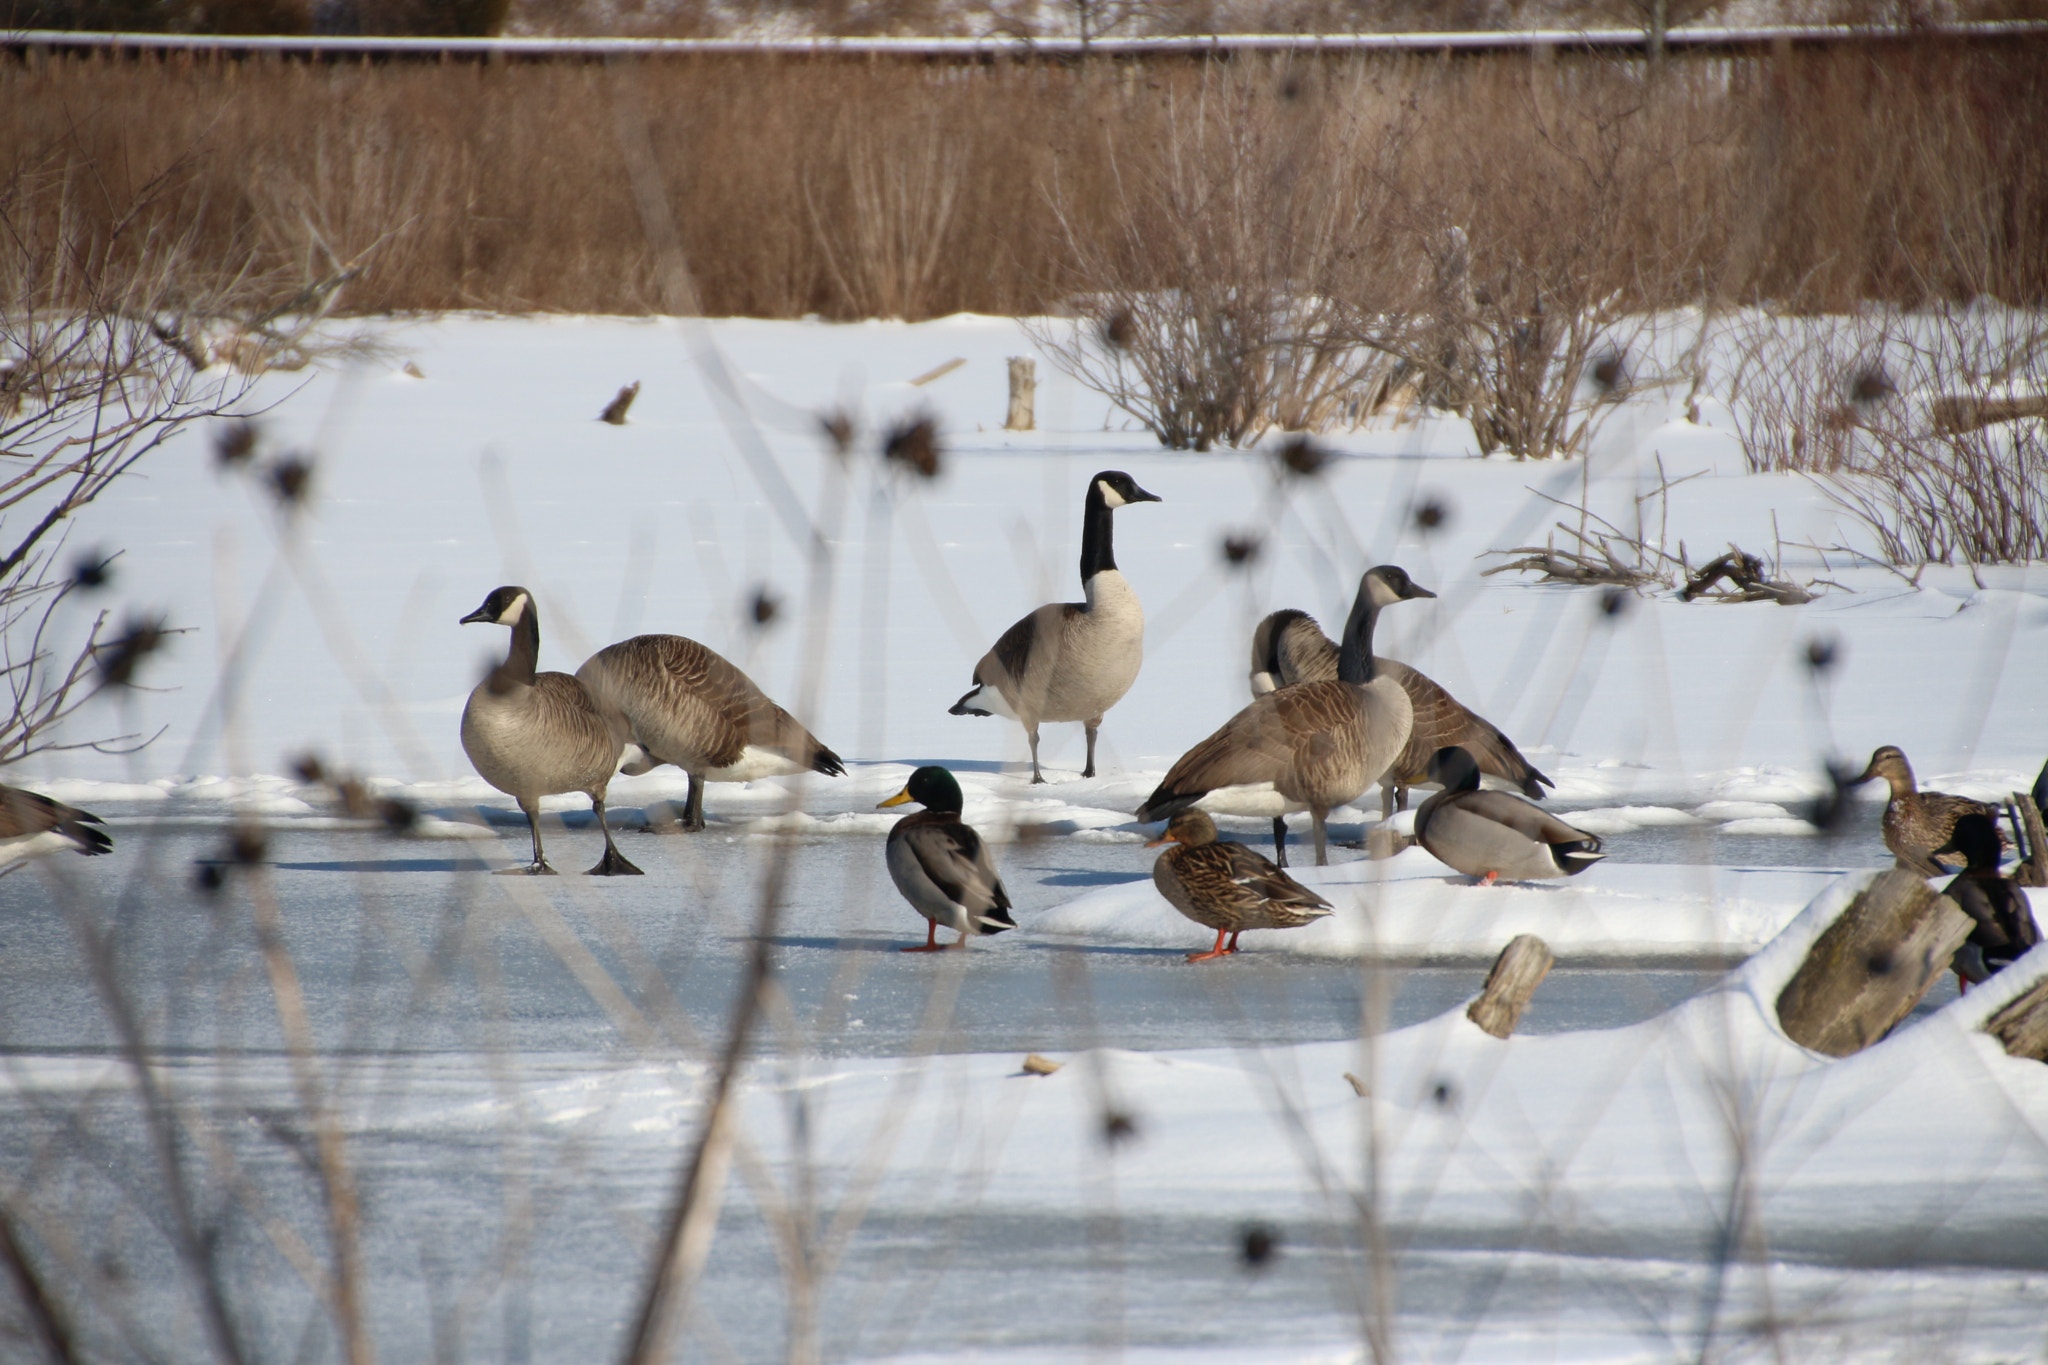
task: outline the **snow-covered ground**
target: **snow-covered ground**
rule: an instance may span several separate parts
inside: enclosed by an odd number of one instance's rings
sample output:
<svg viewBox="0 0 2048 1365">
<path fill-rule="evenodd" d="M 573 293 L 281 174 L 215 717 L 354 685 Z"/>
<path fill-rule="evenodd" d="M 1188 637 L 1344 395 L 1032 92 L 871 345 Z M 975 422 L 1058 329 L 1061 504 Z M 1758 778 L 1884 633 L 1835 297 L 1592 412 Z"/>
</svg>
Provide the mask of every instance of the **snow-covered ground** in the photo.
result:
<svg viewBox="0 0 2048 1365">
<path fill-rule="evenodd" d="M 1385 421 L 1327 442 L 1341 457 L 1313 480 L 1283 480 L 1263 453 L 1174 454 L 1039 358 L 1038 432 L 1003 432 L 1006 356 L 1033 353 L 1016 322 L 962 317 L 923 325 L 444 318 L 382 323 L 383 360 L 259 383 L 265 454 L 315 458 L 310 504 L 282 512 L 260 477 L 221 470 L 204 438 L 174 443 L 81 516 L 70 543 L 123 548 L 110 600 L 189 627 L 136 692 L 84 714 L 71 737 L 164 731 L 140 753 L 50 752 L 8 778 L 108 814 L 122 852 L 0 879 L 21 944 L 4 974 L 5 1085 L 24 1102 L 0 1131 L 6 1175 L 52 1223 L 87 1222 L 77 1255 L 145 1259 L 162 1274 L 91 1282 L 138 1313 L 185 1302 L 170 1244 L 133 1222 L 151 1180 L 142 1119 L 103 1097 L 125 1085 L 79 926 L 112 928 L 145 1036 L 181 1040 L 163 1082 L 220 1125 L 215 1187 L 231 1154 L 322 1249 L 271 998 L 280 981 L 244 920 L 192 891 L 191 858 L 240 813 L 270 822 L 280 905 L 364 1192 L 387 1359 L 455 1339 L 462 1353 L 569 1360 L 615 1349 L 682 1152 L 768 858 L 797 868 L 782 947 L 810 964 L 789 1028 L 832 1037 L 754 1069 L 733 1203 L 707 1265 L 694 1350 L 752 1360 L 780 1354 L 790 1199 L 843 1240 L 818 1292 L 828 1356 L 872 1358 L 1348 1360 L 1386 1323 L 1399 1359 L 2041 1359 L 2048 1288 L 2048 1069 L 2008 1059 L 1973 1026 L 2048 965 L 2029 962 L 1854 1059 L 1826 1062 L 1784 1039 L 1771 1005 L 1808 941 L 1873 856 L 1878 789 L 1834 842 L 1801 818 L 1828 758 L 1901 745 L 1926 785 L 1988 798 L 2030 785 L 2048 747 L 2048 583 L 2041 566 L 1928 568 L 1915 583 L 1835 549 L 1871 540 L 1805 477 L 1748 474 L 1729 410 L 1709 397 L 1697 426 L 1655 385 L 1612 411 L 1588 461 L 1477 460 L 1462 423 Z M 1244 704 L 1250 627 L 1282 605 L 1339 625 L 1362 568 L 1393 561 L 1440 596 L 1389 610 L 1378 641 L 1496 722 L 1558 783 L 1550 803 L 1607 839 L 1614 858 L 1567 884 L 1476 889 L 1419 851 L 1301 871 L 1340 911 L 1307 930 L 1249 936 L 1239 960 L 1182 968 L 1204 936 L 1155 896 L 1132 812 L 1178 754 Z M 849 761 L 848 776 L 712 787 L 704 837 L 620 836 L 650 877 L 628 884 L 483 878 L 476 863 L 524 860 L 524 822 L 467 767 L 456 722 L 505 632 L 455 623 L 504 581 L 536 590 L 545 667 L 571 670 L 598 645 L 644 630 L 690 634 L 731 656 Z M 1103 468 L 1122 468 L 1165 500 L 1117 512 L 1117 561 L 1148 607 L 1146 668 L 1102 728 L 1099 778 L 1080 779 L 1080 727 L 1046 727 L 1047 786 L 1027 787 L 1016 726 L 946 714 L 1000 630 L 1038 602 L 1075 598 L 1081 493 Z M 1290 981 L 1380 1009 L 1402 961 L 1481 964 L 1520 931 L 1610 978 L 1618 1000 L 1646 964 L 1750 959 L 1689 1002 L 1498 1043 L 1446 1008 L 1360 1043 L 1352 1026 L 1257 1033 Z M 922 761 L 953 765 L 1009 879 L 1023 928 L 961 958 L 873 960 L 923 928 L 880 879 L 881 800 Z M 1576 517 L 1574 502 L 1703 561 L 1735 541 L 1821 594 L 1801 608 L 1601 596 L 1482 571 Z M 1110 1020 L 1050 1078 L 1023 1078 L 996 1022 L 952 1032 L 955 997 L 980 983 L 1066 1017 Z M 432 813 L 409 843 L 369 837 L 288 772 L 306 751 Z M 305 1261 L 261 1211 L 237 1262 L 282 1343 L 311 1308 L 275 1285 Z M 917 413 L 938 420 L 945 468 L 929 483 L 876 459 L 880 431 Z M 565 871 L 595 856 L 582 797 L 558 798 L 548 846 Z M 683 794 L 668 768 L 612 784 L 618 819 Z M 1253 1220 L 1285 1234 L 1271 1269 L 1241 1272 L 1228 1249 Z M 930 1028 L 860 1045 L 876 991 Z M 858 417 L 851 459 L 819 439 L 820 412 Z M 101 1146 L 58 1141 L 93 1104 L 111 1105 Z M 620 384 L 644 384 L 623 428 L 593 420 Z M 1201 1008 L 1139 1030 L 1151 991 Z M 1223 537 L 1252 533 L 1262 550 L 1243 570 L 1225 564 Z M 699 361 L 713 347 L 739 378 L 723 402 Z M 1379 813 L 1372 793 L 1332 824 L 1355 840 Z M 204 1354 L 198 1318 L 178 1318 L 171 1354 Z M 764 629 L 750 607 L 762 587 L 782 605 Z M 1264 821 L 1225 818 L 1235 836 L 1263 843 Z M 1106 1115 L 1129 1117 L 1130 1141 L 1102 1141 Z"/>
</svg>

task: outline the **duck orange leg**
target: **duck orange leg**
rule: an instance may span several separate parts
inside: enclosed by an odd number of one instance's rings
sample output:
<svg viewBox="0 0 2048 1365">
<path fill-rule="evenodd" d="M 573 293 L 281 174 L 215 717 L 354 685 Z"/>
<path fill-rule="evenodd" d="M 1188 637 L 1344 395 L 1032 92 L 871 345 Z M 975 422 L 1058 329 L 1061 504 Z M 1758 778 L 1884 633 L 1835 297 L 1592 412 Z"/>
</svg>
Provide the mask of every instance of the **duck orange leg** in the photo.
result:
<svg viewBox="0 0 2048 1365">
<path fill-rule="evenodd" d="M 1497 883 L 1499 875 L 1497 871 L 1490 871 L 1477 880 L 1476 884 L 1483 886 L 1491 886 Z"/>
<path fill-rule="evenodd" d="M 937 925 L 936 921 L 928 921 L 928 930 L 927 941 L 926 945 L 907 947 L 899 950 L 903 953 L 913 953 L 940 951 L 945 945 L 936 944 L 936 935 Z"/>
<path fill-rule="evenodd" d="M 1227 931 L 1219 928 L 1215 945 L 1210 951 L 1187 955 L 1186 962 L 1193 963 L 1213 959 L 1235 952 L 1235 936 Z M 1225 939 L 1227 935 L 1231 938 L 1231 946 L 1225 947 Z"/>
</svg>

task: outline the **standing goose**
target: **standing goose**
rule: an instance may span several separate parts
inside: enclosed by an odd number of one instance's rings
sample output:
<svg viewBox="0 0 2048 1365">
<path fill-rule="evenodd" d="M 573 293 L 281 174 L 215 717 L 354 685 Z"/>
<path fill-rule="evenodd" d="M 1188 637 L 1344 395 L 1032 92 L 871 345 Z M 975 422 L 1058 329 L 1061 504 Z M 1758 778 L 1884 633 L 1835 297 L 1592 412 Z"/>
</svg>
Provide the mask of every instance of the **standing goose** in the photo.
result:
<svg viewBox="0 0 2048 1365">
<path fill-rule="evenodd" d="M 1123 697 L 1137 677 L 1142 660 L 1144 617 L 1137 595 L 1116 567 L 1113 552 L 1113 510 L 1133 503 L 1161 501 L 1119 470 L 1095 474 L 1085 498 L 1080 573 L 1086 601 L 1043 605 L 1011 626 L 974 667 L 974 686 L 948 709 L 954 715 L 1001 715 L 1024 725 L 1031 751 L 1033 784 L 1045 782 L 1038 764 L 1039 726 L 1042 722 L 1083 722 L 1086 736 L 1086 762 L 1082 777 L 1094 777 L 1097 733 L 1107 710 Z"/>
<path fill-rule="evenodd" d="M 108 853 L 113 845 L 100 817 L 33 792 L 0 784 L 0 867 L 69 849 L 88 856 Z"/>
<path fill-rule="evenodd" d="M 588 875 L 642 875 L 615 847 L 606 820 L 605 793 L 620 754 L 620 742 L 579 680 L 561 672 L 536 672 L 540 637 L 537 607 L 524 587 L 500 586 L 460 623 L 497 623 L 511 628 L 509 655 L 470 694 L 461 723 L 461 743 L 478 773 L 492 786 L 514 797 L 529 820 L 533 858 L 531 864 L 515 871 L 530 875 L 555 875 L 544 856 L 538 817 L 541 796 L 578 791 L 590 796 L 606 851 Z"/>
<path fill-rule="evenodd" d="M 1409 788 L 1427 781 L 1429 761 L 1438 749 L 1453 745 L 1467 750 L 1483 773 L 1508 781 L 1532 799 L 1541 799 L 1552 780 L 1533 766 L 1498 728 L 1457 701 L 1445 688 L 1412 667 L 1394 660 L 1380 659 L 1377 665 L 1402 685 L 1412 703 L 1413 723 L 1407 746 L 1381 779 L 1383 819 L 1407 807 Z M 1280 686 L 1337 677 L 1337 646 L 1324 636 L 1312 618 L 1298 610 L 1286 609 L 1269 614 L 1257 627 L 1252 641 L 1251 688 L 1255 697 Z"/>
<path fill-rule="evenodd" d="M 1421 803 L 1415 818 L 1415 838 L 1433 857 L 1487 885 L 1499 880 L 1544 880 L 1576 875 L 1605 857 L 1600 838 L 1570 825 L 1515 793 L 1480 789 L 1480 771 L 1470 753 L 1452 745 L 1439 750 L 1432 758 L 1427 775 L 1445 788 Z"/>
<path fill-rule="evenodd" d="M 1973 922 L 1972 931 L 1951 962 L 1962 988 L 1982 982 L 2041 942 L 2041 935 L 2025 893 L 1999 872 L 2000 836 L 1993 821 L 1971 812 L 1957 818 L 1951 838 L 1932 853 L 1959 856 L 1966 861 L 1966 870 L 1951 880 L 1941 892 L 1955 902 Z"/>
<path fill-rule="evenodd" d="M 1887 744 L 1875 750 L 1865 771 L 1849 782 L 1852 786 L 1883 777 L 1892 792 L 1881 821 L 1884 844 L 1903 863 L 1928 875 L 1939 875 L 1943 870 L 1933 855 L 1952 838 L 1957 820 L 1966 814 L 1981 814 L 1996 827 L 1997 810 L 1982 802 L 1945 793 L 1919 791 L 1911 768 L 1901 749 Z"/>
<path fill-rule="evenodd" d="M 955 947 L 964 947 L 974 933 L 991 935 L 1017 926 L 1009 913 L 1012 905 L 978 833 L 960 819 L 965 802 L 956 778 L 944 767 L 926 766 L 914 771 L 902 792 L 878 804 L 878 810 L 916 801 L 927 809 L 904 817 L 891 828 L 886 847 L 887 866 L 899 891 L 928 921 L 927 944 L 901 949 L 905 952 L 938 951 L 936 932 L 942 926 L 962 934 Z"/>
<path fill-rule="evenodd" d="M 1336 679 L 1287 685 L 1257 698 L 1212 735 L 1184 753 L 1136 814 L 1141 821 L 1166 819 L 1214 792 L 1234 787 L 1268 813 L 1310 810 L 1318 865 L 1326 863 L 1326 819 L 1329 810 L 1357 798 L 1400 755 L 1412 724 L 1412 706 L 1404 689 L 1374 663 L 1372 637 L 1377 612 L 1396 601 L 1436 596 L 1412 582 L 1400 567 L 1382 564 L 1363 574 L 1345 630 Z M 1276 837 L 1276 861 L 1285 866 L 1284 839 Z"/>
<path fill-rule="evenodd" d="M 681 828 L 695 832 L 704 828 L 703 789 L 708 781 L 749 782 L 763 777 L 811 772 L 835 776 L 845 774 L 843 762 L 725 658 L 695 640 L 673 635 L 642 635 L 602 648 L 579 668 L 577 677 L 638 753 L 629 746 L 622 772 L 636 776 L 666 762 L 684 770 L 690 777 Z"/>
<path fill-rule="evenodd" d="M 1187 955 L 1188 963 L 1203 961 L 1237 952 L 1237 935 L 1246 930 L 1300 927 L 1333 913 L 1328 903 L 1250 847 L 1233 841 L 1219 841 L 1212 817 L 1197 809 L 1183 809 L 1173 816 L 1162 836 L 1146 845 L 1177 844 L 1156 859 L 1152 876 L 1159 892 L 1189 919 L 1218 933 L 1211 950 Z"/>
</svg>

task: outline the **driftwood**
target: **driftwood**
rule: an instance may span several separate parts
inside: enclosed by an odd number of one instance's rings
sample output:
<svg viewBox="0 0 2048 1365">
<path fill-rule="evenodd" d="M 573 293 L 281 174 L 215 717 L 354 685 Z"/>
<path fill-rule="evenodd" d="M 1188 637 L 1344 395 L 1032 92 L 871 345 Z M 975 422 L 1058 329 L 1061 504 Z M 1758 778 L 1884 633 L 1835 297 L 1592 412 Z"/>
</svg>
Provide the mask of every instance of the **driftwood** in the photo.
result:
<svg viewBox="0 0 2048 1365">
<path fill-rule="evenodd" d="M 625 425 L 627 418 L 627 412 L 640 390 L 640 381 L 636 381 L 621 388 L 603 410 L 599 420 L 612 425 Z"/>
<path fill-rule="evenodd" d="M 1731 545 L 1728 552 L 1711 561 L 1690 577 L 1680 596 L 1687 603 L 1706 595 L 1717 601 L 1769 601 L 1784 605 L 1797 605 L 1812 602 L 1814 595 L 1790 581 L 1767 579 L 1762 560 Z M 1724 579 L 1729 586 L 1725 591 L 1709 592 Z"/>
<path fill-rule="evenodd" d="M 1478 1027 L 1495 1037 L 1505 1039 L 1512 1034 L 1535 991 L 1553 965 L 1554 957 L 1543 940 L 1534 935 L 1522 934 L 1511 940 L 1498 957 L 1478 998 L 1468 1007 L 1467 1016 Z"/>
<path fill-rule="evenodd" d="M 2003 1007 L 1984 1024 L 1983 1029 L 1998 1039 L 2009 1055 L 2026 1059 L 2048 1062 L 2048 978 L 2044 978 Z"/>
<path fill-rule="evenodd" d="M 968 363 L 964 357 L 958 357 L 945 362 L 922 374 L 907 381 L 912 386 L 923 387 L 947 375 Z"/>
<path fill-rule="evenodd" d="M 1960 433 L 1989 425 L 2048 415 L 2048 395 L 2026 395 L 1995 398 L 1952 394 L 1935 397 L 1928 408 L 1935 430 L 1950 433 Z"/>
<path fill-rule="evenodd" d="M 1775 1003 L 1780 1023 L 1789 1037 L 1804 1047 L 1835 1057 L 1849 1056 L 1880 1040 L 1922 1000 L 1970 933 L 1972 922 L 1951 900 L 1933 891 L 1919 873 L 1894 868 L 1875 879 L 1821 935 Z"/>
<path fill-rule="evenodd" d="M 1585 585 L 1593 584 L 1626 587 L 1664 584 L 1659 576 L 1629 564 L 1617 556 L 1607 538 L 1597 537 L 1589 540 L 1582 537 L 1583 552 L 1558 550 L 1554 544 L 1543 547 L 1528 546 L 1487 553 L 1525 557 L 1481 571 L 1483 577 L 1510 570 L 1541 573 L 1545 580 Z"/>
<path fill-rule="evenodd" d="M 2048 832 L 2044 832 L 2042 813 L 2029 794 L 2014 792 L 2007 804 L 2008 815 L 2016 827 L 2015 833 L 2024 833 L 2023 847 L 2026 852 L 2026 860 L 2014 871 L 2013 880 L 2021 886 L 2048 887 Z"/>
<path fill-rule="evenodd" d="M 1027 431 L 1035 428 L 1035 361 L 1028 357 L 1010 357 L 1007 362 L 1009 391 L 1005 430 Z"/>
</svg>

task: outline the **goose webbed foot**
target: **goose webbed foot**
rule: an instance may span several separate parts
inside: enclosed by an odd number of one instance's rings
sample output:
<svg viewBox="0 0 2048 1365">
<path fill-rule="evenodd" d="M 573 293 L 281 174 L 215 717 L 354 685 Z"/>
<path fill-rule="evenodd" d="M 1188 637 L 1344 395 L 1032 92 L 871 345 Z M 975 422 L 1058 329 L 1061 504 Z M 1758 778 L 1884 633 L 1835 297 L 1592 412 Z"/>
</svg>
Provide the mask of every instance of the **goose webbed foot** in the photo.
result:
<svg viewBox="0 0 2048 1365">
<path fill-rule="evenodd" d="M 494 875 L 556 876 L 557 872 L 543 860 L 538 860 L 527 865 L 497 870 Z"/>
<path fill-rule="evenodd" d="M 596 865 L 589 869 L 586 874 L 591 876 L 644 875 L 643 871 L 622 856 L 615 847 L 608 843 L 604 855 Z"/>
</svg>

